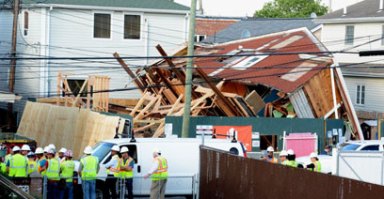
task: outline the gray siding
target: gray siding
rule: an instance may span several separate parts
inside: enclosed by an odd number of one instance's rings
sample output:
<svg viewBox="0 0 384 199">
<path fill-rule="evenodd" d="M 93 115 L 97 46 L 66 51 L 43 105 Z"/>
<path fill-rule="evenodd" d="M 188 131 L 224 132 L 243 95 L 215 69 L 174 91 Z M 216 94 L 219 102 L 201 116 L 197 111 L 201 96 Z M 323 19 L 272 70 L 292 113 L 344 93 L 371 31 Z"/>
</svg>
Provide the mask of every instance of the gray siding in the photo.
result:
<svg viewBox="0 0 384 199">
<path fill-rule="evenodd" d="M 378 78 L 368 78 L 358 77 L 360 78 L 352 77 L 345 77 L 346 84 L 352 101 L 355 107 L 356 111 L 361 111 L 384 112 L 384 79 Z M 356 104 L 357 92 L 357 85 L 364 85 L 365 87 L 365 103 L 364 105 L 360 105 Z"/>
</svg>

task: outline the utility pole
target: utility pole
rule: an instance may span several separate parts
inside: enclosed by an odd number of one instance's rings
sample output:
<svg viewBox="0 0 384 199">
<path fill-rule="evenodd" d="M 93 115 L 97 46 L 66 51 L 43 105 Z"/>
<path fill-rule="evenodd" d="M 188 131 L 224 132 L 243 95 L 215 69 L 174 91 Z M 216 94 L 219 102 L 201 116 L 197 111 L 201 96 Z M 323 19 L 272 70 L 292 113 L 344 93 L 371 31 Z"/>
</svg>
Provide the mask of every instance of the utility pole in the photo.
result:
<svg viewBox="0 0 384 199">
<path fill-rule="evenodd" d="M 13 11 L 14 16 L 13 17 L 13 23 L 12 38 L 11 57 L 12 58 L 10 62 L 9 82 L 9 92 L 14 93 L 15 78 L 16 66 L 16 55 L 17 37 L 18 17 L 19 11 L 19 7 L 20 3 L 19 0 L 14 0 Z M 13 104 L 12 103 L 8 103 L 8 128 L 10 129 L 14 128 L 13 108 Z"/>
<path fill-rule="evenodd" d="M 182 137 L 188 137 L 189 134 L 190 118 L 191 94 L 192 90 L 192 75 L 194 48 L 195 25 L 196 7 L 196 0 L 191 0 L 190 16 L 189 27 L 188 48 L 188 56 L 186 69 L 185 90 L 185 101 L 183 118 L 182 129 Z"/>
</svg>

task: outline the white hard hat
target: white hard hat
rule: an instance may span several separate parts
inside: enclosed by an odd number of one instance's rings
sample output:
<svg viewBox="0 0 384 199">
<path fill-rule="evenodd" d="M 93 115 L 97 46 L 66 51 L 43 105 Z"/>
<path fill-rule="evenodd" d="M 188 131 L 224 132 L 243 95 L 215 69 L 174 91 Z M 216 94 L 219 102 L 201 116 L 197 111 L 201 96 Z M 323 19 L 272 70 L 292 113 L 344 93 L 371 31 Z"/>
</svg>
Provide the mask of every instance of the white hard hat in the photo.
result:
<svg viewBox="0 0 384 199">
<path fill-rule="evenodd" d="M 31 151 L 26 155 L 29 157 L 36 155 Z"/>
<path fill-rule="evenodd" d="M 67 150 L 64 155 L 64 156 L 69 157 L 73 157 L 73 152 L 71 150 Z"/>
<path fill-rule="evenodd" d="M 44 148 L 44 152 L 48 153 L 46 152 L 48 152 L 50 148 L 47 146 L 45 147 Z"/>
<path fill-rule="evenodd" d="M 20 147 L 18 146 L 14 146 L 12 149 L 13 152 L 20 151 Z"/>
<path fill-rule="evenodd" d="M 31 151 L 31 150 L 29 146 L 30 145 L 24 144 L 21 149 L 22 150 L 27 151 Z"/>
<path fill-rule="evenodd" d="M 113 145 L 111 149 L 112 151 L 116 151 L 119 152 L 120 150 L 118 146 L 119 145 Z"/>
<path fill-rule="evenodd" d="M 47 153 L 50 154 L 55 154 L 55 153 L 54 149 L 50 148 Z"/>
<path fill-rule="evenodd" d="M 64 153 L 68 150 L 67 149 L 63 147 L 63 149 L 62 147 L 59 151 L 60 153 Z"/>
<path fill-rule="evenodd" d="M 310 158 L 314 158 L 318 157 L 317 153 L 313 152 L 310 154 Z"/>
<path fill-rule="evenodd" d="M 36 147 L 35 154 L 43 154 L 44 152 L 44 151 L 41 147 L 38 147 L 37 149 Z"/>
<path fill-rule="evenodd" d="M 294 151 L 291 149 L 290 148 L 287 152 L 288 155 L 295 155 Z"/>
<path fill-rule="evenodd" d="M 120 153 L 124 153 L 129 151 L 130 150 L 126 147 L 122 147 L 120 151 Z"/>
<path fill-rule="evenodd" d="M 87 154 L 91 154 L 92 152 L 92 147 L 91 146 L 87 146 L 86 148 L 85 146 L 84 153 Z"/>
<path fill-rule="evenodd" d="M 267 152 L 274 152 L 274 148 L 271 146 L 270 145 L 267 149 Z"/>
<path fill-rule="evenodd" d="M 279 155 L 280 156 L 287 156 L 288 155 L 287 151 L 283 150 L 282 150 Z"/>
<path fill-rule="evenodd" d="M 156 148 L 154 148 L 153 150 L 153 154 L 154 153 L 160 154 L 161 153 L 160 149 Z"/>
<path fill-rule="evenodd" d="M 56 150 L 56 148 L 54 144 L 49 144 L 48 147 L 52 149 Z"/>
</svg>

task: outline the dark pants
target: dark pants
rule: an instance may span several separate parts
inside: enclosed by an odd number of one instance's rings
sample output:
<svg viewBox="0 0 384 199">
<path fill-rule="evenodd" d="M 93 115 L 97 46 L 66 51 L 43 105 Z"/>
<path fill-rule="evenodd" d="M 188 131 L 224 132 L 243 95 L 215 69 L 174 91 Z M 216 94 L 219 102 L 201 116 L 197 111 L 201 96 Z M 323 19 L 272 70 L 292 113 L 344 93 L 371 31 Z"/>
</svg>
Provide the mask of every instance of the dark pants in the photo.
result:
<svg viewBox="0 0 384 199">
<path fill-rule="evenodd" d="M 129 179 L 125 179 L 125 185 L 128 192 L 128 199 L 133 199 L 133 179 L 131 178 Z"/>
<path fill-rule="evenodd" d="M 54 199 L 60 197 L 59 194 L 58 185 L 58 181 L 48 181 L 47 184 L 47 199 Z"/>
<path fill-rule="evenodd" d="M 108 175 L 107 179 L 106 180 L 106 185 L 104 191 L 104 197 L 108 199 L 109 198 L 115 199 L 117 198 L 116 187 L 116 181 L 117 181 L 115 177 L 112 175 Z"/>
</svg>

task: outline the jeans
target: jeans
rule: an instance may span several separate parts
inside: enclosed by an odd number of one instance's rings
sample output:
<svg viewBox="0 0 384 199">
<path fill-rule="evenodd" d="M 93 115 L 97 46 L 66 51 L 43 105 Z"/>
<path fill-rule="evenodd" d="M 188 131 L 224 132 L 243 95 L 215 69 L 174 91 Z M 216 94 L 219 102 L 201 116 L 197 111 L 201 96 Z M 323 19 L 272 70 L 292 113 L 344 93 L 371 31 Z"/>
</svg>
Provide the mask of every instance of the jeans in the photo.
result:
<svg viewBox="0 0 384 199">
<path fill-rule="evenodd" d="M 131 178 L 127 179 L 125 179 L 125 185 L 128 192 L 128 199 L 133 199 L 133 179 Z"/>
<path fill-rule="evenodd" d="M 58 198 L 59 194 L 58 187 L 58 182 L 50 181 L 48 181 L 47 186 L 47 198 L 49 199 L 53 199 Z"/>
<path fill-rule="evenodd" d="M 109 175 L 107 179 L 106 180 L 106 185 L 104 191 L 104 197 L 106 198 L 110 198 L 115 199 L 119 197 L 117 197 L 116 188 L 116 183 L 117 181 L 115 177 L 114 179 L 114 176 Z"/>
<path fill-rule="evenodd" d="M 69 199 L 73 199 L 73 182 L 66 182 L 66 187 L 65 191 L 67 194 L 67 198 Z"/>
<path fill-rule="evenodd" d="M 95 199 L 96 197 L 96 180 L 84 180 L 82 181 L 83 197 L 85 199 Z"/>
</svg>

